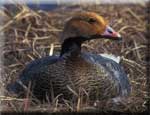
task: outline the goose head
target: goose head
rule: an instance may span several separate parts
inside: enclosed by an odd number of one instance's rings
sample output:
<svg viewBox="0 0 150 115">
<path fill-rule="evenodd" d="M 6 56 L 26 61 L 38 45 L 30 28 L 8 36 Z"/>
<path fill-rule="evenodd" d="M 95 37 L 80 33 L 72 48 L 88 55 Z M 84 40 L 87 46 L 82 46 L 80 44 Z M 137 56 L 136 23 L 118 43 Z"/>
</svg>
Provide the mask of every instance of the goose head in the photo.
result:
<svg viewBox="0 0 150 115">
<path fill-rule="evenodd" d="M 71 49 L 78 49 L 79 52 L 81 48 L 81 45 L 84 41 L 94 39 L 100 39 L 102 38 L 115 40 L 119 40 L 121 39 L 121 35 L 118 33 L 108 25 L 108 22 L 101 16 L 96 13 L 92 12 L 81 12 L 83 13 L 78 13 L 76 14 L 71 18 L 67 21 L 65 25 L 61 36 L 62 50 L 61 55 L 62 55 L 66 52 Z"/>
</svg>

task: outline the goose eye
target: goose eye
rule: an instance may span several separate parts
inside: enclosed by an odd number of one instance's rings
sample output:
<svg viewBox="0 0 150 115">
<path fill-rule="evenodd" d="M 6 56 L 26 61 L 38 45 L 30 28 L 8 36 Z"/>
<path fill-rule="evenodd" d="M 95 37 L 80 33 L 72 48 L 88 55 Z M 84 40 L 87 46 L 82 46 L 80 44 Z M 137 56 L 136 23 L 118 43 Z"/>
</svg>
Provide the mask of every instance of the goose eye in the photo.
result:
<svg viewBox="0 0 150 115">
<path fill-rule="evenodd" d="M 96 19 L 92 18 L 91 18 L 87 21 L 90 23 L 95 23 L 96 21 Z"/>
</svg>

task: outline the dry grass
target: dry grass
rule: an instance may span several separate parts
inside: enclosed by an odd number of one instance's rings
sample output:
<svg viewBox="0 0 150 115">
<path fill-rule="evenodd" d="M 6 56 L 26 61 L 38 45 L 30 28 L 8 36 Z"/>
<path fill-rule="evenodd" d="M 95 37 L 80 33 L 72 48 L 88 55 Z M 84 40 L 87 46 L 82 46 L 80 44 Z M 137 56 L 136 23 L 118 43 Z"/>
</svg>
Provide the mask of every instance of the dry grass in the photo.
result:
<svg viewBox="0 0 150 115">
<path fill-rule="evenodd" d="M 87 50 L 94 53 L 103 53 L 103 52 L 121 56 L 121 63 L 124 67 L 127 74 L 130 80 L 132 88 L 132 92 L 131 96 L 123 101 L 117 105 L 113 105 L 111 101 L 105 102 L 99 102 L 91 103 L 88 101 L 85 103 L 81 102 L 83 97 L 81 95 L 76 103 L 75 103 L 64 100 L 64 104 L 58 103 L 58 97 L 55 98 L 53 102 L 50 102 L 42 104 L 38 102 L 35 104 L 34 102 L 30 102 L 30 96 L 24 99 L 14 98 L 16 97 L 11 95 L 4 88 L 5 96 L 0 96 L 3 106 L 3 111 L 46 111 L 50 112 L 63 111 L 94 111 L 101 110 L 105 111 L 109 110 L 122 111 L 130 111 L 135 112 L 147 110 L 145 105 L 147 97 L 146 84 L 146 63 L 145 59 L 146 53 L 146 46 L 145 44 L 147 41 L 144 35 L 146 32 L 145 23 L 145 6 L 137 5 L 115 5 L 101 5 L 99 6 L 82 6 L 60 7 L 55 10 L 50 12 L 40 11 L 33 11 L 29 9 L 25 6 L 19 6 L 15 13 L 10 11 L 5 10 L 0 12 L 3 18 L 3 25 L 1 29 L 0 27 L 0 32 L 4 32 L 4 44 L 2 47 L 1 45 L 3 58 L 2 73 L 2 81 L 0 84 L 0 86 L 5 88 L 7 84 L 14 81 L 18 76 L 18 75 L 29 62 L 38 58 L 43 57 L 47 55 L 58 54 L 60 50 L 59 35 L 63 27 L 64 21 L 76 11 L 93 11 L 98 13 L 105 17 L 108 20 L 112 21 L 111 24 L 114 29 L 119 31 L 124 38 L 123 42 L 119 43 L 101 40 L 88 42 L 83 45 L 83 50 Z"/>
</svg>

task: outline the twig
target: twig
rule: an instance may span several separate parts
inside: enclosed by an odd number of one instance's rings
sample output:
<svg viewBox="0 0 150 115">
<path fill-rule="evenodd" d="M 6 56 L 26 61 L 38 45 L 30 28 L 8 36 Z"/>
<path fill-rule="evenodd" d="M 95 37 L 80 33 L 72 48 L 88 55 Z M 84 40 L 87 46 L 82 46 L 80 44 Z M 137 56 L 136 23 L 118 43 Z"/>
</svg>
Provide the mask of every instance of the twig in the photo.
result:
<svg viewBox="0 0 150 115">
<path fill-rule="evenodd" d="M 49 52 L 49 56 L 52 56 L 54 51 L 54 44 L 51 44 L 50 48 L 51 47 Z"/>
<path fill-rule="evenodd" d="M 70 91 L 76 96 L 78 97 L 78 96 L 77 92 L 72 89 L 68 84 L 67 87 L 69 90 Z"/>
<path fill-rule="evenodd" d="M 122 55 L 121 59 L 128 64 L 136 69 L 140 72 L 143 73 L 144 69 L 145 71 L 144 67 L 143 67 L 139 64 L 132 60 L 130 60 L 126 58 L 123 56 Z"/>
<path fill-rule="evenodd" d="M 139 60 L 141 61 L 141 54 L 140 56 L 139 50 L 135 50 L 136 53 Z M 138 46 L 135 40 L 132 41 L 134 41 L 135 49 L 139 48 L 138 47 Z"/>
<path fill-rule="evenodd" d="M 31 28 L 31 25 L 33 24 L 29 24 L 25 33 L 25 39 L 27 39 L 27 37 Z"/>
<path fill-rule="evenodd" d="M 22 16 L 29 11 L 26 9 L 24 9 L 14 17 L 13 18 L 13 19 L 9 21 L 1 28 L 0 27 L 0 32 L 4 30 L 12 24 L 17 20 L 19 20 L 21 16 Z"/>
<path fill-rule="evenodd" d="M 29 54 L 27 56 L 32 60 L 36 60 Z"/>
<path fill-rule="evenodd" d="M 10 97 L 6 96 L 0 96 L 0 100 L 3 101 L 22 101 L 23 103 L 24 99 L 23 97 L 23 99 Z"/>
<path fill-rule="evenodd" d="M 30 103 L 29 97 L 31 86 L 31 82 L 29 82 L 29 85 L 28 85 L 26 98 L 24 101 L 24 111 L 27 111 L 29 107 Z"/>
<path fill-rule="evenodd" d="M 35 46 L 35 44 L 38 37 L 38 35 L 36 35 L 36 40 L 35 38 L 32 44 L 33 52 L 33 53 L 37 54 L 41 59 L 42 56 L 36 51 Z"/>
<path fill-rule="evenodd" d="M 126 10 L 136 19 L 140 22 L 142 22 L 142 21 L 133 11 L 129 8 Z"/>
<path fill-rule="evenodd" d="M 81 111 L 80 110 L 81 104 L 81 97 L 79 95 L 77 103 L 77 112 Z"/>
<path fill-rule="evenodd" d="M 128 50 L 126 49 L 121 52 L 125 52 L 124 54 L 127 55 L 128 54 L 132 51 L 138 50 L 142 48 L 146 48 L 146 46 L 145 45 L 142 45 L 138 46 L 134 48 L 129 48 Z M 126 50 L 127 51 L 125 51 L 125 50 Z"/>
<path fill-rule="evenodd" d="M 72 112 L 74 109 L 70 104 L 69 106 L 68 100 L 63 99 L 64 103 L 68 106 L 66 107 L 70 107 L 68 108 L 71 109 Z"/>
</svg>

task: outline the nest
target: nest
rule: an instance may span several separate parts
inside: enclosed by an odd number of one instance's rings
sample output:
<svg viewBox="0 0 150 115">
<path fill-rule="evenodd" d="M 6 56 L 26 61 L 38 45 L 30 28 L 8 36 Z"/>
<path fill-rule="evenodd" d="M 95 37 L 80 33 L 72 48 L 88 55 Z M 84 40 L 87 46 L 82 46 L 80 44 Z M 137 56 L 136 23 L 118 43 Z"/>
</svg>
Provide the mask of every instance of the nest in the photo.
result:
<svg viewBox="0 0 150 115">
<path fill-rule="evenodd" d="M 145 6 L 139 5 L 113 5 L 79 6 L 62 6 L 54 10 L 49 12 L 41 11 L 34 11 L 30 9 L 26 6 L 17 5 L 15 11 L 11 12 L 8 8 L 0 11 L 3 21 L 0 32 L 4 34 L 3 39 L 2 51 L 3 61 L 3 65 L 1 65 L 2 71 L 1 73 L 2 79 L 0 86 L 4 87 L 3 90 L 5 94 L 1 96 L 3 111 L 22 111 L 26 110 L 31 111 L 48 111 L 52 112 L 57 111 L 109 111 L 111 110 L 116 111 L 125 111 L 138 112 L 145 111 L 146 107 L 145 103 L 148 98 L 146 88 L 147 88 L 146 81 L 146 59 L 145 61 L 146 53 L 146 44 L 147 40 L 144 35 L 146 31 L 145 24 L 146 26 L 145 15 Z M 94 40 L 83 44 L 83 50 L 89 51 L 97 54 L 102 53 L 115 54 L 113 55 L 121 56 L 121 63 L 125 70 L 128 76 L 131 83 L 132 91 L 131 96 L 120 103 L 114 105 L 111 101 L 96 101 L 92 103 L 88 101 L 83 103 L 82 100 L 83 96 L 80 96 L 77 102 L 70 102 L 64 99 L 64 104 L 58 103 L 58 97 L 55 98 L 53 102 L 35 104 L 34 102 L 30 102 L 30 97 L 27 95 L 26 99 L 15 98 L 11 96 L 5 89 L 7 84 L 13 82 L 17 78 L 19 74 L 25 67 L 30 61 L 49 55 L 57 55 L 60 51 L 59 35 L 62 30 L 64 22 L 68 17 L 72 16 L 75 11 L 93 11 L 98 13 L 103 16 L 108 20 L 112 21 L 111 26 L 121 34 L 124 38 L 122 42 L 118 43 L 107 40 L 98 40 L 96 43 Z"/>
</svg>

